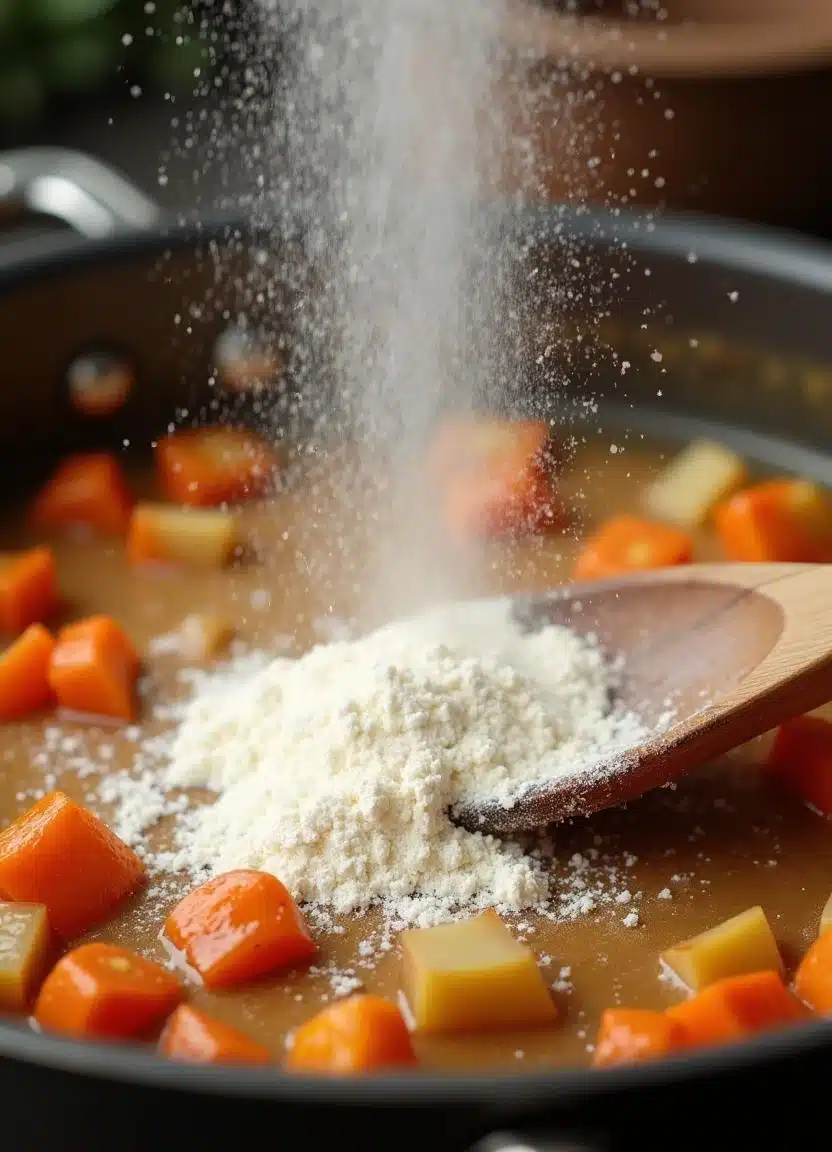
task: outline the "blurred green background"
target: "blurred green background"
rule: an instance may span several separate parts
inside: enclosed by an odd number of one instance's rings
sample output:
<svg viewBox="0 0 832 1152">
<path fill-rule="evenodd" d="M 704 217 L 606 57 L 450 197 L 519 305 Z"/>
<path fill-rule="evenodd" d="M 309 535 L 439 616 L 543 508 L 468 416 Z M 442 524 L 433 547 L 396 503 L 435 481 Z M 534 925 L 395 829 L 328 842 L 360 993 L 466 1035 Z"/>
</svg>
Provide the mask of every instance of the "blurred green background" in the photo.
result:
<svg viewBox="0 0 832 1152">
<path fill-rule="evenodd" d="M 192 96 L 196 87 L 204 89 L 217 62 L 204 4 L 189 4 L 176 0 L 0 0 L 0 144 L 22 141 L 71 105 L 121 98 L 171 98 Z"/>
</svg>

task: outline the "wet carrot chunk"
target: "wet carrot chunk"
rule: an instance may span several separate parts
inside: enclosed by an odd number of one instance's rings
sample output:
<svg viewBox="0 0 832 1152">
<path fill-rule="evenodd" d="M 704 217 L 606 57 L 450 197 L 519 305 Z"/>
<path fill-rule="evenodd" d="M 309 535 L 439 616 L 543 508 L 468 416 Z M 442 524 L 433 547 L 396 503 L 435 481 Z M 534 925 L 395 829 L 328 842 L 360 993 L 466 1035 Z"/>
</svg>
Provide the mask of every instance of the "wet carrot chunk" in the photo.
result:
<svg viewBox="0 0 832 1152">
<path fill-rule="evenodd" d="M 49 631 L 40 624 L 32 624 L 0 657 L 0 720 L 18 719 L 44 708 L 53 699 L 48 677 L 48 670 L 55 643 Z"/>
<path fill-rule="evenodd" d="M 821 1013 L 832 1013 L 832 930 L 827 930 L 815 940 L 798 967 L 795 979 L 795 991 L 798 997 L 814 1010 Z"/>
<path fill-rule="evenodd" d="M 554 492 L 551 477 L 554 464 L 554 454 L 548 424 L 536 421 L 479 420 L 472 418 L 449 420 L 440 425 L 428 450 L 427 467 L 429 475 L 440 490 L 441 508 L 446 525 L 455 536 L 462 538 L 541 532 L 562 525 L 566 518 L 565 510 Z"/>
<path fill-rule="evenodd" d="M 693 541 L 690 534 L 679 529 L 627 515 L 622 515 L 607 521 L 585 541 L 574 568 L 574 576 L 578 579 L 588 580 L 601 579 L 633 571 L 666 567 L 689 563 L 693 554 Z"/>
<path fill-rule="evenodd" d="M 717 507 L 714 514 L 716 528 L 727 558 L 734 561 L 783 562 L 823 562 L 832 560 L 832 498 L 817 485 L 804 479 L 766 481 L 739 492 Z"/>
<path fill-rule="evenodd" d="M 135 713 L 135 688 L 139 661 L 134 646 L 122 628 L 108 616 L 97 616 L 73 624 L 59 634 L 49 667 L 50 684 L 60 706 L 78 712 L 130 721 Z"/>
<path fill-rule="evenodd" d="M 810 715 L 798 718 L 783 725 L 778 732 L 768 760 L 768 767 L 786 787 L 826 817 L 832 815 L 832 723 L 820 717 Z"/>
<path fill-rule="evenodd" d="M 167 1022 L 159 1042 L 159 1052 L 166 1057 L 189 1062 L 219 1064 L 266 1064 L 272 1062 L 272 1055 L 266 1047 L 253 1041 L 236 1029 L 219 1021 L 190 1004 L 184 1004 L 177 1008 Z"/>
<path fill-rule="evenodd" d="M 252 980 L 309 958 L 317 951 L 298 908 L 282 883 L 270 874 L 253 870 L 235 870 L 210 880 L 184 897 L 165 920 L 165 931 L 172 944 L 182 951 L 208 987 L 225 987 Z"/>
<path fill-rule="evenodd" d="M 0 555 L 0 629 L 16 635 L 33 623 L 42 623 L 53 615 L 59 604 L 59 596 L 56 571 L 53 554 L 49 548 L 39 547 L 21 553 Z"/>
<path fill-rule="evenodd" d="M 183 998 L 183 989 L 177 978 L 160 965 L 120 947 L 100 942 L 81 945 L 61 958 L 43 983 L 35 1005 L 34 1018 L 42 1029 L 82 1038 L 125 1039 L 145 1034 L 167 1016 Z"/>
<path fill-rule="evenodd" d="M 156 463 L 163 489 L 168 498 L 187 505 L 208 507 L 263 493 L 278 468 L 278 457 L 263 439 L 249 432 L 220 427 L 196 430 L 184 430 L 172 434 L 157 442 Z"/>
<path fill-rule="evenodd" d="M 62 528 L 75 525 L 85 525 L 107 535 L 124 535 L 129 522 L 133 499 L 117 459 L 108 453 L 92 453 L 72 456 L 61 464 L 34 500 L 32 512 L 33 521 L 38 525 Z"/>
<path fill-rule="evenodd" d="M 779 974 L 772 970 L 727 978 L 714 982 L 690 999 L 667 1010 L 668 1017 L 683 1027 L 689 1044 L 698 1046 L 742 1040 L 757 1032 L 797 1022 L 806 1017 L 806 1010 L 785 986 Z"/>
<path fill-rule="evenodd" d="M 356 995 L 324 1009 L 295 1032 L 285 1063 L 287 1070 L 316 1074 L 349 1075 L 375 1072 L 413 1065 L 417 1062 L 409 1032 L 399 1009 L 383 998 L 369 995 Z"/>
<path fill-rule="evenodd" d="M 44 797 L 0 833 L 0 893 L 9 900 L 45 904 L 53 931 L 66 938 L 80 934 L 103 920 L 131 893 L 141 886 L 145 879 L 145 870 L 140 858 L 95 815 L 58 790 Z"/>
<path fill-rule="evenodd" d="M 593 1059 L 594 1066 L 605 1066 L 643 1061 L 671 1054 L 684 1046 L 686 1037 L 683 1026 L 663 1012 L 637 1009 L 616 1008 L 606 1010 L 602 1016 Z"/>
</svg>

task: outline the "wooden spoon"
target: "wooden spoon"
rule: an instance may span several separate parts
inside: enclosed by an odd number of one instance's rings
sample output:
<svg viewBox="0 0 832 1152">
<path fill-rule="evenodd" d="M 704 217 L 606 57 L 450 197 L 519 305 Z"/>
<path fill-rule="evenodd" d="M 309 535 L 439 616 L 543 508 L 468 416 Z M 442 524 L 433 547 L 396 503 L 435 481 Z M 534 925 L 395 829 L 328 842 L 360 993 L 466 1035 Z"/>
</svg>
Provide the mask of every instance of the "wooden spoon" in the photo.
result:
<svg viewBox="0 0 832 1152">
<path fill-rule="evenodd" d="M 547 594 L 515 599 L 515 611 L 521 624 L 532 629 L 549 623 L 565 625 L 582 634 L 595 633 L 607 653 L 624 652 L 626 672 L 620 699 L 652 726 L 671 704 L 676 714 L 671 726 L 589 772 L 547 783 L 509 808 L 487 802 L 454 814 L 466 828 L 503 833 L 529 829 L 618 805 L 666 783 L 786 721 L 832 700 L 832 565 L 775 564 L 705 564 L 657 570 L 614 581 L 569 586 Z"/>
</svg>

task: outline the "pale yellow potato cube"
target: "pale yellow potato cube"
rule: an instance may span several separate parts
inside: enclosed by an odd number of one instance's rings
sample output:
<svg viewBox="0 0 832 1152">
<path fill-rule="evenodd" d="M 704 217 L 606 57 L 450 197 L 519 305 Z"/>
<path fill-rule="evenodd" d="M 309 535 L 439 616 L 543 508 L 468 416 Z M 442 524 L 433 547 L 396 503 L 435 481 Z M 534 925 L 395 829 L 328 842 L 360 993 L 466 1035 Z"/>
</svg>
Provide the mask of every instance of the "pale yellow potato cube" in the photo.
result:
<svg viewBox="0 0 832 1152">
<path fill-rule="evenodd" d="M 513 937 L 494 910 L 490 910 L 467 921 L 408 931 L 402 935 L 405 994 L 417 1028 L 424 1033 L 455 1033 L 543 1026 L 555 1023 L 557 1010 L 532 952 Z"/>
<path fill-rule="evenodd" d="M 239 544 L 238 519 L 232 513 L 213 509 L 184 507 L 146 502 L 137 504 L 132 515 L 127 545 L 128 556 L 132 563 L 183 564 L 206 568 L 220 568 L 230 560 Z"/>
<path fill-rule="evenodd" d="M 663 962 L 693 991 L 697 991 L 719 979 L 758 971 L 771 970 L 782 972 L 783 964 L 775 938 L 762 907 L 755 906 L 680 944 L 667 950 L 662 955 Z"/>
<path fill-rule="evenodd" d="M 0 1009 L 21 1012 L 27 1008 L 40 980 L 46 972 L 51 945 L 51 937 L 45 905 L 40 904 L 0 902 Z"/>
<path fill-rule="evenodd" d="M 832 894 L 830 894 L 821 914 L 819 928 L 819 935 L 823 935 L 826 931 L 832 931 Z"/>
<path fill-rule="evenodd" d="M 743 459 L 726 447 L 709 441 L 699 440 L 690 443 L 675 457 L 645 490 L 643 499 L 647 510 L 658 518 L 689 530 L 702 526 L 715 506 L 743 484 L 747 476 L 747 470 Z"/>
<path fill-rule="evenodd" d="M 209 614 L 191 614 L 184 619 L 180 628 L 180 636 L 182 652 L 188 658 L 195 660 L 209 660 L 220 655 L 226 650 L 234 635 L 233 626 L 225 619 Z"/>
</svg>

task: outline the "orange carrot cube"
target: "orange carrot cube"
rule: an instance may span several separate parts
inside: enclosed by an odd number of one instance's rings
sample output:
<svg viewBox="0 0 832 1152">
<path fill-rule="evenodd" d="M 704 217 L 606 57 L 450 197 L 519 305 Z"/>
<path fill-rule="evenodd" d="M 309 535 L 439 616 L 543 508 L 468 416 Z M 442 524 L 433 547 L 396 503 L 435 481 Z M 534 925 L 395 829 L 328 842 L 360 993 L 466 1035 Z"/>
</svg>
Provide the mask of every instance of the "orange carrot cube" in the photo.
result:
<svg viewBox="0 0 832 1152">
<path fill-rule="evenodd" d="M 49 631 L 40 624 L 32 624 L 0 657 L 0 721 L 20 718 L 45 707 L 53 700 L 48 675 L 49 666 L 56 643 Z"/>
<path fill-rule="evenodd" d="M 138 658 L 132 643 L 118 624 L 109 617 L 99 616 L 90 618 L 70 626 L 60 634 L 50 661 L 49 682 L 60 706 L 77 712 L 127 721 L 132 720 L 135 712 L 135 689 L 138 667 Z"/>
<path fill-rule="evenodd" d="M 310 958 L 317 950 L 298 908 L 283 884 L 270 874 L 253 870 L 235 870 L 209 880 L 183 898 L 165 920 L 165 931 L 172 944 L 183 951 L 189 962 L 201 976 L 206 986 L 213 988 L 225 987 L 252 980 Z"/>
<path fill-rule="evenodd" d="M 219 1021 L 189 1004 L 182 1004 L 167 1021 L 159 1042 L 159 1052 L 166 1057 L 187 1062 L 218 1064 L 266 1064 L 272 1062 L 272 1055 L 266 1047 L 253 1041 L 236 1029 Z"/>
<path fill-rule="evenodd" d="M 817 485 L 805 480 L 768 480 L 737 493 L 715 509 L 715 525 L 727 558 L 735 561 L 782 562 L 824 562 L 832 560 L 832 497 Z"/>
<path fill-rule="evenodd" d="M 326 1008 L 300 1027 L 295 1033 L 285 1061 L 286 1070 L 315 1074 L 352 1075 L 412 1066 L 417 1062 L 408 1028 L 398 1008 L 383 998 L 369 995 L 356 995 Z"/>
<path fill-rule="evenodd" d="M 159 964 L 111 944 L 96 942 L 82 945 L 61 958 L 43 983 L 35 1005 L 34 1018 L 42 1029 L 81 1038 L 124 1039 L 143 1035 L 165 1018 L 183 998 L 183 989 L 177 978 Z"/>
<path fill-rule="evenodd" d="M 683 1026 L 663 1012 L 640 1009 L 615 1008 L 606 1010 L 602 1016 L 593 1059 L 594 1066 L 605 1066 L 642 1061 L 668 1055 L 684 1047 L 687 1038 Z"/>
<path fill-rule="evenodd" d="M 16 635 L 33 623 L 43 623 L 53 615 L 59 606 L 59 596 L 54 558 L 50 548 L 40 547 L 16 554 L 7 554 L 0 556 L 0 629 Z"/>
<path fill-rule="evenodd" d="M 278 467 L 278 457 L 262 438 L 250 432 L 221 427 L 178 431 L 160 440 L 156 448 L 157 467 L 163 489 L 169 499 L 188 505 L 209 507 L 259 494 L 266 490 Z"/>
<path fill-rule="evenodd" d="M 536 471 L 549 475 L 555 464 L 555 449 L 548 424 L 542 421 L 518 421 L 469 417 L 448 419 L 439 425 L 428 448 L 427 467 L 430 477 L 442 486 L 452 477 L 462 475 L 487 475 L 503 471 L 518 473 Z"/>
<path fill-rule="evenodd" d="M 805 955 L 798 968 L 795 978 L 795 991 L 797 996 L 814 1011 L 825 1014 L 832 1013 L 832 930 L 827 930 L 815 940 Z"/>
<path fill-rule="evenodd" d="M 769 756 L 768 767 L 787 788 L 824 816 L 832 816 L 832 723 L 820 717 L 807 715 L 788 722 L 779 729 Z"/>
<path fill-rule="evenodd" d="M 115 457 L 107 453 L 91 453 L 72 456 L 61 464 L 35 499 L 32 510 L 33 520 L 37 525 L 62 528 L 73 525 L 84 525 L 95 529 L 103 534 L 124 535 L 129 522 L 132 505 L 132 498 L 121 468 Z"/>
<path fill-rule="evenodd" d="M 45 904 L 53 931 L 65 938 L 77 935 L 98 924 L 146 880 L 145 868 L 138 856 L 95 815 L 56 790 L 40 800 L 0 833 L 0 894 L 8 900 Z"/>
<path fill-rule="evenodd" d="M 806 1010 L 786 988 L 779 974 L 773 971 L 764 971 L 716 980 L 690 999 L 667 1010 L 668 1017 L 683 1027 L 688 1043 L 697 1046 L 742 1040 L 757 1032 L 783 1026 L 807 1018 Z"/>
<path fill-rule="evenodd" d="M 622 515 L 607 521 L 586 540 L 574 567 L 575 579 L 588 580 L 602 579 L 639 570 L 659 568 L 689 563 L 693 554 L 693 541 L 691 535 L 679 529 L 626 515 Z"/>
</svg>

